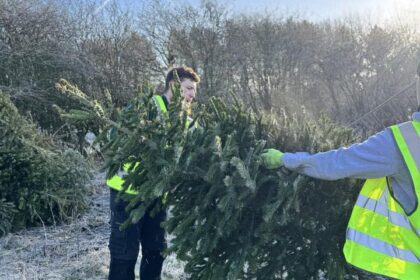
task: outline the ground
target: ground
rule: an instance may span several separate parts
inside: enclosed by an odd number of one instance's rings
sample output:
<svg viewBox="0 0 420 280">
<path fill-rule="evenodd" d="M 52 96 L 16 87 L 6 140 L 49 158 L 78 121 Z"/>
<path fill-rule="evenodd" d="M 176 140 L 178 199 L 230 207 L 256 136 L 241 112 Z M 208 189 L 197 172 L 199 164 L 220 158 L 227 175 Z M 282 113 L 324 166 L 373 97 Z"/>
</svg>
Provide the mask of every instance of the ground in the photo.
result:
<svg viewBox="0 0 420 280">
<path fill-rule="evenodd" d="M 110 231 L 109 226 L 109 190 L 104 184 L 104 173 L 96 173 L 90 185 L 91 191 L 89 197 L 90 210 L 81 218 L 75 219 L 69 224 L 56 226 L 46 226 L 13 233 L 0 238 L 0 280 L 45 279 L 66 279 L 70 280 L 83 279 L 107 279 L 109 260 L 108 240 Z M 186 279 L 183 269 L 183 265 L 174 255 L 170 255 L 165 261 L 162 276 L 162 280 Z M 139 257 L 136 270 L 136 280 L 138 277 L 140 255 Z"/>
</svg>

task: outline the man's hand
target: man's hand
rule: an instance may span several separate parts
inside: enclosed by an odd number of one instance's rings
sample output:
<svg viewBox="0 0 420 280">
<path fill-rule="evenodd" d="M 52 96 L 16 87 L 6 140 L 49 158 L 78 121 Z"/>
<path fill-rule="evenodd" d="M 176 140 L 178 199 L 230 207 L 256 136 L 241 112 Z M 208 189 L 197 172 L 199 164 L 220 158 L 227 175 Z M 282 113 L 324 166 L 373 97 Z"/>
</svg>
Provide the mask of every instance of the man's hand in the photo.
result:
<svg viewBox="0 0 420 280">
<path fill-rule="evenodd" d="M 265 149 L 261 155 L 261 156 L 263 163 L 264 166 L 268 169 L 275 169 L 280 167 L 283 165 L 283 161 L 284 153 L 281 152 L 281 151 L 274 149 Z"/>
</svg>

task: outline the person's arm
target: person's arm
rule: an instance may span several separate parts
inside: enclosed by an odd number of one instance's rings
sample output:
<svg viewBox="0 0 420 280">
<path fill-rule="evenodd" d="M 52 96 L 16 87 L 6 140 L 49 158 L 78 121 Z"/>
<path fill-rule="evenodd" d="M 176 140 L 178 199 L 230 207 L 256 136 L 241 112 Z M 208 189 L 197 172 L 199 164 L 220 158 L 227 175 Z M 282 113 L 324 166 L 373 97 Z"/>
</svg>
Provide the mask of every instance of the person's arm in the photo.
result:
<svg viewBox="0 0 420 280">
<path fill-rule="evenodd" d="M 295 153 L 285 153 L 283 159 L 283 165 L 287 168 L 312 177 L 327 180 L 335 180 L 348 177 L 365 179 L 396 175 L 403 161 L 403 160 L 394 141 L 391 130 L 387 129 L 371 137 L 362 143 L 352 145 L 348 148 L 343 148 L 315 154 L 311 155 L 303 152 Z"/>
</svg>

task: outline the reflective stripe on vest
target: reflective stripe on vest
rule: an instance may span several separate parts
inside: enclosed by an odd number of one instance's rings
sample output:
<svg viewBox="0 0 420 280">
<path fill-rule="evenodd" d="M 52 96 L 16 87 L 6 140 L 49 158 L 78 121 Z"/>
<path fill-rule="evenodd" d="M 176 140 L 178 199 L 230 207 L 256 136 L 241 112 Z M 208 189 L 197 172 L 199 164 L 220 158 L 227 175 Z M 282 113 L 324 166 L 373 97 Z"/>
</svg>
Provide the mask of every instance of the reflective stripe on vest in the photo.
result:
<svg viewBox="0 0 420 280">
<path fill-rule="evenodd" d="M 118 171 L 118 173 L 111 178 L 107 180 L 107 186 L 115 190 L 120 191 L 124 190 L 124 176 L 126 176 L 131 169 L 131 164 L 126 163 L 123 167 L 123 170 Z M 157 95 L 156 95 L 152 97 L 158 109 L 159 113 L 166 113 L 167 109 L 164 102 L 162 97 Z M 138 192 L 132 188 L 131 184 L 125 191 L 125 193 L 134 195 L 138 194 Z M 133 168 L 133 169 L 137 168 L 137 166 L 141 163 L 136 163 L 136 164 Z"/>
<path fill-rule="evenodd" d="M 347 262 L 355 266 L 374 273 L 398 279 L 405 279 L 409 280 L 420 279 L 420 212 L 418 208 L 412 213 L 407 214 L 397 201 L 393 198 L 388 188 L 387 178 L 368 179 L 362 189 L 354 207 L 349 223 L 346 236 L 346 242 L 343 250 Z M 420 196 L 420 123 L 408 122 L 391 127 L 394 138 L 407 166 L 414 184 L 417 202 Z"/>
<path fill-rule="evenodd" d="M 360 194 L 357 200 L 355 205 L 356 205 L 362 208 L 367 209 L 378 214 L 388 218 L 389 222 L 397 226 L 403 227 L 409 230 L 415 230 L 420 237 L 420 229 L 414 229 L 406 215 L 398 213 L 393 211 L 388 208 L 388 202 L 386 198 L 388 198 L 390 194 L 383 195 L 380 201 L 375 200 Z M 385 192 L 388 192 L 388 189 L 386 187 Z"/>
</svg>

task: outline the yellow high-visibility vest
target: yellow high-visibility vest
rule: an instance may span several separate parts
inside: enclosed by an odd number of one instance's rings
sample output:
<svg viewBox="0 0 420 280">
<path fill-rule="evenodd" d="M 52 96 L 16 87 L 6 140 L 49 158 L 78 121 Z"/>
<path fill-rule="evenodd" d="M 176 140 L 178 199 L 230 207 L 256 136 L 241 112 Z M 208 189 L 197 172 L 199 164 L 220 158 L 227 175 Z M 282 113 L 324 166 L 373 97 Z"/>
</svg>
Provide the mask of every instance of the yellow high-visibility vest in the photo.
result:
<svg viewBox="0 0 420 280">
<path fill-rule="evenodd" d="M 377 274 L 398 279 L 409 280 L 420 280 L 420 211 L 418 207 L 420 195 L 420 122 L 414 121 L 392 126 L 391 128 L 394 138 L 408 169 L 413 182 L 417 202 L 415 210 L 411 213 L 406 213 L 403 208 L 393 196 L 391 182 L 387 178 L 369 179 L 365 182 L 355 205 L 347 228 L 346 241 L 343 251 L 347 262 L 361 269 Z"/>
<path fill-rule="evenodd" d="M 124 178 L 128 173 L 131 167 L 131 164 L 127 163 L 123 165 L 123 169 L 121 170 L 115 175 L 111 178 L 106 181 L 107 185 L 111 188 L 118 191 L 122 191 L 123 190 Z M 155 102 L 158 109 L 161 114 L 163 113 L 163 114 L 167 112 L 167 109 L 164 102 L 162 97 L 157 95 L 156 95 L 152 97 Z M 139 193 L 130 186 L 125 190 L 125 193 L 135 195 Z M 141 163 L 136 163 L 136 165 L 137 165 Z"/>
</svg>

